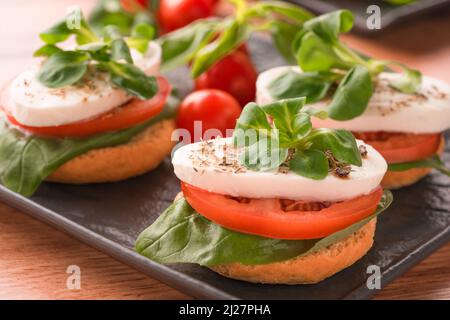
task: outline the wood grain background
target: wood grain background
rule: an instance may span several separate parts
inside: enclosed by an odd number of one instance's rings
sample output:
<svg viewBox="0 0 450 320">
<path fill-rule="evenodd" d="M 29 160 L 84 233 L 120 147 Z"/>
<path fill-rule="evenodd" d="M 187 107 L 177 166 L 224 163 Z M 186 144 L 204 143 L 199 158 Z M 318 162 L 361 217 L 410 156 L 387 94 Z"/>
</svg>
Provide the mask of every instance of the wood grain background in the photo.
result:
<svg viewBox="0 0 450 320">
<path fill-rule="evenodd" d="M 0 203 L 0 299 L 189 299 L 189 297 L 120 263 L 100 252 L 20 212 Z M 381 58 L 399 60 L 422 70 L 427 74 L 450 82 L 450 10 L 441 10 L 440 12 L 418 18 L 411 22 L 376 38 L 364 38 L 352 35 L 346 36 L 346 40 L 363 51 Z M 18 0 L 14 1 L 0 1 L 0 85 L 9 79 L 32 62 L 31 53 L 40 45 L 36 34 L 64 15 L 69 5 L 79 5 L 85 10 L 89 10 L 95 2 L 86 0 Z M 389 285 L 376 295 L 375 299 L 450 299 L 450 243 L 437 251 Z M 67 290 L 66 283 L 68 275 L 66 271 L 69 265 L 78 265 L 81 269 L 81 290 Z"/>
</svg>

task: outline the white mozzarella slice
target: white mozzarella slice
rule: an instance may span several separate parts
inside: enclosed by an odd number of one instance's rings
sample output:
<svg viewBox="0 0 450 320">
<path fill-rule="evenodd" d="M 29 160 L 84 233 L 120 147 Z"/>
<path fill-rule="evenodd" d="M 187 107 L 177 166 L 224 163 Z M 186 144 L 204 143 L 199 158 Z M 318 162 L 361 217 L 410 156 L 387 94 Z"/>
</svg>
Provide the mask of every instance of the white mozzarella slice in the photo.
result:
<svg viewBox="0 0 450 320">
<path fill-rule="evenodd" d="M 257 198 L 275 198 L 299 200 L 324 201 L 336 201 L 354 198 L 360 195 L 367 194 L 374 190 L 380 183 L 387 169 L 387 165 L 384 159 L 376 150 L 359 140 L 357 145 L 365 145 L 367 149 L 367 157 L 363 159 L 362 167 L 352 166 L 350 175 L 346 178 L 339 178 L 330 173 L 324 180 L 315 180 L 306 178 L 291 172 L 283 173 L 276 170 L 263 172 L 251 171 L 240 166 L 236 160 L 239 151 L 232 147 L 230 138 L 223 138 L 183 146 L 175 151 L 172 161 L 176 175 L 181 181 L 211 192 L 238 197 Z M 224 144 L 227 156 L 227 165 L 223 165 Z"/>
<path fill-rule="evenodd" d="M 394 89 L 389 86 L 388 80 L 398 77 L 402 74 L 382 72 L 378 77 L 374 92 L 367 108 L 361 116 L 347 121 L 338 121 L 330 119 L 320 120 L 313 117 L 313 122 L 316 127 L 342 128 L 353 131 L 380 131 L 414 133 L 435 133 L 442 132 L 450 128 L 450 86 L 441 80 L 424 76 L 421 87 L 416 94 L 406 94 Z M 268 89 L 270 83 L 284 72 L 290 70 L 301 73 L 299 67 L 285 66 L 271 69 L 260 74 L 257 81 L 257 103 L 266 104 L 275 101 Z M 311 105 L 325 111 L 329 101 L 322 101 Z"/>
<path fill-rule="evenodd" d="M 111 110 L 127 102 L 131 97 L 123 90 L 116 88 L 109 82 L 106 74 L 96 72 L 90 74 L 90 79 L 82 86 L 69 86 L 54 89 L 46 87 L 38 81 L 36 77 L 38 69 L 34 68 L 25 71 L 13 80 L 7 89 L 9 92 L 5 95 L 9 98 L 3 102 L 3 106 L 20 124 L 39 127 L 48 126 L 57 126 L 91 118 Z M 131 51 L 135 64 L 149 75 L 158 75 L 161 56 L 161 50 L 158 44 L 151 42 L 147 54 L 142 55 L 137 52 Z"/>
</svg>

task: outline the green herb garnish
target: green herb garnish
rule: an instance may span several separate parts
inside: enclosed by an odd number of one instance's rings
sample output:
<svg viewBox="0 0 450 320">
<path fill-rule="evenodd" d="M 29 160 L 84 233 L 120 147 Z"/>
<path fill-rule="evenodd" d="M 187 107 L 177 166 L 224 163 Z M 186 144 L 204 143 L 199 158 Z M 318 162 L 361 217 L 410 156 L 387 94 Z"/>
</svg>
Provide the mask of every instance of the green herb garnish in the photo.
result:
<svg viewBox="0 0 450 320">
<path fill-rule="evenodd" d="M 96 32 L 101 33 L 104 27 L 111 25 L 118 27 L 121 33 L 130 37 L 137 25 L 142 24 L 151 25 L 154 29 L 157 26 L 154 15 L 158 6 L 157 0 L 149 1 L 149 8 L 139 7 L 136 13 L 131 13 L 124 10 L 119 0 L 98 0 L 97 3 L 89 15 L 88 22 Z"/>
<path fill-rule="evenodd" d="M 347 10 L 340 10 L 313 18 L 305 22 L 297 34 L 292 47 L 296 61 L 304 73 L 288 72 L 282 74 L 269 85 L 269 90 L 274 98 L 279 99 L 292 98 L 296 96 L 307 96 L 307 103 L 312 103 L 321 100 L 327 95 L 332 96 L 328 111 L 330 117 L 336 120 L 350 120 L 360 115 L 365 111 L 373 92 L 373 84 L 375 77 L 388 66 L 395 66 L 400 68 L 404 71 L 402 77 L 390 80 L 390 86 L 404 93 L 415 93 L 421 83 L 421 73 L 397 62 L 385 60 L 379 60 L 368 58 L 353 50 L 343 43 L 339 38 L 340 34 L 348 32 L 353 28 L 353 14 Z"/>
<path fill-rule="evenodd" d="M 236 6 L 236 15 L 222 19 L 211 18 L 198 20 L 185 27 L 165 35 L 158 40 L 163 50 L 163 60 L 162 69 L 166 70 L 189 63 L 191 63 L 191 75 L 196 78 L 218 61 L 247 41 L 252 33 L 258 31 L 266 31 L 270 32 L 278 49 L 289 59 L 293 60 L 291 46 L 295 36 L 305 21 L 313 17 L 312 14 L 298 6 L 280 1 L 266 1 L 249 4 L 244 0 L 229 0 Z"/>
<path fill-rule="evenodd" d="M 330 171 L 338 176 L 342 176 L 342 169 L 348 165 L 362 166 L 362 162 L 360 152 L 353 135 L 348 131 L 339 129 L 317 128 L 312 128 L 311 116 L 324 117 L 325 113 L 314 111 L 304 107 L 305 98 L 296 98 L 278 101 L 267 105 L 261 106 L 251 102 L 244 108 L 240 117 L 237 122 L 233 136 L 234 144 L 238 147 L 244 148 L 240 161 L 243 165 L 252 170 L 259 171 L 270 170 L 278 167 L 282 164 L 288 165 L 289 169 L 298 174 L 311 179 L 324 179 Z"/>
<path fill-rule="evenodd" d="M 118 26 L 108 26 L 104 28 L 102 37 L 97 35 L 88 24 L 80 11 L 73 13 L 79 15 L 75 25 L 70 25 L 68 21 L 75 18 L 69 16 L 65 19 L 39 35 L 46 44 L 38 49 L 34 55 L 47 57 L 37 76 L 38 80 L 47 87 L 56 88 L 75 84 L 83 79 L 90 67 L 96 71 L 108 73 L 112 84 L 141 99 L 148 99 L 155 95 L 158 90 L 156 78 L 152 76 L 148 76 L 140 69 L 134 65 L 130 52 L 131 47 L 144 54 L 147 50 L 149 41 L 153 38 L 154 30 L 150 25 L 143 23 L 135 25 L 131 36 L 127 38 L 123 37 Z M 74 50 L 66 50 L 56 45 L 67 40 L 71 35 L 75 37 L 77 45 Z"/>
<path fill-rule="evenodd" d="M 383 0 L 386 2 L 392 5 L 397 6 L 407 5 L 412 3 L 416 1 L 417 0 Z"/>
</svg>

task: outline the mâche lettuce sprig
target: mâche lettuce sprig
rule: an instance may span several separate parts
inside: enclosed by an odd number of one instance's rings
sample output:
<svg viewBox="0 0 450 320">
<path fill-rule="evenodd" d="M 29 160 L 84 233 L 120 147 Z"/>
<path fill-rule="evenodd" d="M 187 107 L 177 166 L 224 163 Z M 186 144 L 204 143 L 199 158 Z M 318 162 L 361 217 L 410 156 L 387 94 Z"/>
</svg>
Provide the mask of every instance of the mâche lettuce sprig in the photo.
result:
<svg viewBox="0 0 450 320">
<path fill-rule="evenodd" d="M 117 26 L 123 35 L 131 35 L 136 25 L 144 23 L 153 27 L 156 28 L 157 26 L 154 12 L 156 12 L 159 0 L 148 1 L 149 8 L 141 5 L 136 1 L 129 1 L 131 6 L 133 7 L 133 12 L 125 11 L 120 0 L 98 0 L 88 17 L 88 22 L 95 32 L 101 33 L 104 27 L 111 25 Z"/>
<path fill-rule="evenodd" d="M 349 131 L 340 129 L 318 128 L 312 128 L 311 116 L 326 117 L 326 113 L 316 111 L 304 106 L 305 98 L 294 98 L 279 101 L 266 105 L 260 106 L 254 103 L 250 103 L 246 106 L 237 122 L 233 136 L 234 145 L 244 149 L 239 162 L 246 167 L 255 171 L 264 171 L 274 169 L 284 165 L 297 174 L 308 178 L 320 180 L 325 178 L 331 172 L 340 177 L 346 177 L 350 172 L 350 165 L 362 166 L 361 154 L 354 137 Z"/>
<path fill-rule="evenodd" d="M 216 18 L 200 19 L 183 28 L 167 34 L 158 39 L 163 51 L 162 67 L 165 71 L 189 63 L 191 67 L 191 75 L 196 78 L 218 61 L 247 41 L 252 33 L 258 31 L 266 31 L 270 32 L 276 46 L 287 58 L 292 60 L 290 49 L 295 36 L 305 21 L 314 17 L 311 13 L 301 7 L 281 1 L 267 1 L 252 3 L 248 3 L 244 0 L 230 0 L 236 7 L 235 14 L 222 19 Z"/>
<path fill-rule="evenodd" d="M 366 108 L 373 93 L 374 82 L 377 76 L 387 67 L 395 66 L 403 69 L 403 76 L 390 80 L 390 86 L 404 93 L 415 93 L 421 83 L 421 73 L 395 61 L 379 60 L 365 57 L 353 50 L 339 39 L 340 34 L 348 32 L 352 29 L 354 17 L 349 10 L 340 10 L 313 18 L 305 22 L 295 38 L 292 48 L 296 60 L 303 72 L 301 74 L 291 71 L 281 74 L 269 86 L 269 91 L 274 98 L 281 99 L 303 96 L 307 96 L 307 103 L 316 102 L 332 94 L 332 98 L 327 110 L 331 119 L 346 120 L 352 119 L 362 114 Z"/>
<path fill-rule="evenodd" d="M 156 78 L 152 76 L 148 76 L 140 69 L 133 64 L 130 48 L 134 48 L 143 54 L 147 51 L 149 42 L 154 37 L 154 29 L 146 23 L 137 24 L 134 28 L 130 37 L 124 38 L 118 27 L 111 25 L 104 28 L 102 36 L 97 35 L 84 18 L 80 10 L 76 10 L 63 20 L 39 35 L 45 44 L 33 54 L 37 57 L 47 57 L 38 73 L 37 78 L 44 85 L 51 88 L 58 88 L 77 84 L 87 73 L 89 68 L 108 74 L 111 82 L 128 93 L 141 99 L 149 99 L 157 93 L 158 89 Z M 75 38 L 76 46 L 72 49 L 68 50 L 59 45 L 71 37 Z"/>
</svg>

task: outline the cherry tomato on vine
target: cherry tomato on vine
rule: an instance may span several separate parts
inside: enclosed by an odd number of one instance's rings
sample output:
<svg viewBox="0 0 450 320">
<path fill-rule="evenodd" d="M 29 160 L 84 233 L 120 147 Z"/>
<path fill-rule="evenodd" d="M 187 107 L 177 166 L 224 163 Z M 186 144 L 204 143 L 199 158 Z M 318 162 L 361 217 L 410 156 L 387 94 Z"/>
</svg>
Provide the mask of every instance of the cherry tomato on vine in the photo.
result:
<svg viewBox="0 0 450 320">
<path fill-rule="evenodd" d="M 130 13 L 136 13 L 136 12 L 144 10 L 149 7 L 149 0 L 120 0 L 120 4 L 123 10 L 124 10 Z"/>
<path fill-rule="evenodd" d="M 257 73 L 249 56 L 245 53 L 246 47 L 244 46 L 219 61 L 195 80 L 195 89 L 197 90 L 209 88 L 219 89 L 229 93 L 238 101 L 241 106 L 244 106 L 255 99 Z"/>
<path fill-rule="evenodd" d="M 205 18 L 213 15 L 215 2 L 214 0 L 160 0 L 157 16 L 159 23 L 164 32 L 169 32 L 178 29 L 198 19 Z"/>
</svg>

